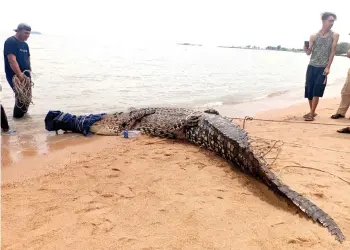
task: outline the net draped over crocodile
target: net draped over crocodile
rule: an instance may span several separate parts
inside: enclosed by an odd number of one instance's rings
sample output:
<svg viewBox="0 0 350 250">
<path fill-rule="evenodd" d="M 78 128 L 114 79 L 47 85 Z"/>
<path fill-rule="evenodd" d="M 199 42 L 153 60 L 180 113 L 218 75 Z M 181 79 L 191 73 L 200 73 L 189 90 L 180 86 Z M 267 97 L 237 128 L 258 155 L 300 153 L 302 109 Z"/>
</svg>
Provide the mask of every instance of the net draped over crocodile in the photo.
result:
<svg viewBox="0 0 350 250">
<path fill-rule="evenodd" d="M 89 132 L 99 135 L 118 135 L 126 129 L 131 130 L 139 130 L 142 134 L 159 137 L 175 139 L 183 139 L 208 150 L 215 152 L 240 169 L 264 183 L 267 186 L 274 192 L 284 197 L 298 207 L 302 212 L 328 229 L 328 230 L 340 243 L 346 239 L 335 221 L 324 211 L 312 202 L 286 185 L 270 170 L 266 161 L 255 153 L 250 145 L 247 133 L 236 124 L 230 120 L 220 115 L 216 110 L 210 109 L 203 112 L 190 109 L 160 107 L 158 108 L 149 108 L 131 109 L 126 112 L 118 112 L 111 114 L 102 114 L 86 116 L 92 118 L 89 123 L 85 123 L 84 132 L 80 129 L 77 129 L 76 122 L 69 122 L 69 118 L 64 121 L 59 119 L 64 113 L 57 111 L 50 111 L 46 117 L 45 122 L 47 130 L 52 131 L 62 129 L 85 134 Z M 80 120 L 84 119 L 84 116 L 79 116 Z"/>
</svg>

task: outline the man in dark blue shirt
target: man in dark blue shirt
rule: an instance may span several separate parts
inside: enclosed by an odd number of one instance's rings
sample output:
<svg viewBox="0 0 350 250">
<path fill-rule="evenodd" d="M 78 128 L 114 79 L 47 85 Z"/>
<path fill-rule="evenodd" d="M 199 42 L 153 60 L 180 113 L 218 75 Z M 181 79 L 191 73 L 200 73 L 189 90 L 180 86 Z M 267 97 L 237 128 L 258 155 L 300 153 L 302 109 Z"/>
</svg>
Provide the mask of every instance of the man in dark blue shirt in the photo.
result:
<svg viewBox="0 0 350 250">
<path fill-rule="evenodd" d="M 29 45 L 25 42 L 29 37 L 31 32 L 31 28 L 28 24 L 20 23 L 15 31 L 17 35 L 9 37 L 5 42 L 4 47 L 4 61 L 6 77 L 7 80 L 12 89 L 14 88 L 12 81 L 13 76 L 17 76 L 22 83 L 24 79 L 24 73 L 28 77 L 31 75 L 27 72 L 23 73 L 23 71 L 27 70 L 31 71 L 30 58 Z M 24 106 L 16 96 L 16 102 L 13 113 L 14 118 L 21 118 L 28 111 L 28 107 Z"/>
</svg>

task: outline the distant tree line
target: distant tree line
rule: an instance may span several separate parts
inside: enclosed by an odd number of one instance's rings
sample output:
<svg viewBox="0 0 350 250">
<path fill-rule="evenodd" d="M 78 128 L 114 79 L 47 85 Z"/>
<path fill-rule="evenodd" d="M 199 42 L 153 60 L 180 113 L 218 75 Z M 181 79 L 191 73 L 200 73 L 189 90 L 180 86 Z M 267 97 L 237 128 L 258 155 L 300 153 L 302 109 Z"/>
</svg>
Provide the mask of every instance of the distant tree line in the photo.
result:
<svg viewBox="0 0 350 250">
<path fill-rule="evenodd" d="M 350 48 L 350 43 L 342 42 L 340 43 L 338 43 L 337 46 L 336 51 L 336 55 L 346 54 Z"/>
<path fill-rule="evenodd" d="M 302 52 L 305 50 L 302 48 L 287 48 L 283 47 L 280 45 L 276 46 L 267 46 L 265 49 L 266 50 L 285 51 L 298 52 Z M 336 51 L 336 55 L 342 55 L 347 53 L 350 48 L 350 43 L 345 42 L 341 42 L 337 44 Z M 256 46 L 251 45 L 248 45 L 244 46 L 219 46 L 217 47 L 226 48 L 232 48 L 247 49 L 260 50 L 264 50 L 264 48 L 263 48 Z"/>
<path fill-rule="evenodd" d="M 289 51 L 298 52 L 303 51 L 303 49 L 289 48 L 281 47 L 283 46 L 279 45 L 277 46 L 268 46 L 267 45 L 266 50 L 270 50 L 285 51 Z"/>
<path fill-rule="evenodd" d="M 336 51 L 336 55 L 346 54 L 350 48 L 350 43 L 345 42 L 341 42 L 337 44 Z M 280 45 L 276 46 L 267 46 L 266 49 L 267 50 L 287 51 L 303 51 L 303 49 L 287 48 L 285 48 Z"/>
</svg>

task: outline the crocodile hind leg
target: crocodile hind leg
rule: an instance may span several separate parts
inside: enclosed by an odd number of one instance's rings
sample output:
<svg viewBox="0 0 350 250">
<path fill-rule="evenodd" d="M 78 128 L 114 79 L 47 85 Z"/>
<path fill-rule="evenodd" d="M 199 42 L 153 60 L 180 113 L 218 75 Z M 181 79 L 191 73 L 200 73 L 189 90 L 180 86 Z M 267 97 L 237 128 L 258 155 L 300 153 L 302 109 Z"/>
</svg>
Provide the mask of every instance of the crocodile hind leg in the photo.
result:
<svg viewBox="0 0 350 250">
<path fill-rule="evenodd" d="M 122 127 L 125 129 L 134 129 L 132 128 L 136 125 L 134 124 L 146 116 L 150 115 L 155 113 L 155 109 L 149 108 L 137 109 L 131 108 L 129 112 L 128 119 L 123 122 Z"/>
<path fill-rule="evenodd" d="M 191 114 L 184 119 L 176 120 L 174 120 L 170 123 L 165 121 L 156 123 L 156 125 L 155 125 L 151 123 L 146 123 L 141 126 L 140 127 L 141 132 L 144 134 L 159 137 L 171 139 L 180 138 L 185 138 L 184 135 L 185 135 L 184 130 L 186 128 L 197 126 L 199 121 L 199 115 Z"/>
<path fill-rule="evenodd" d="M 216 110 L 212 108 L 208 108 L 210 109 L 204 110 L 204 113 L 212 114 L 219 115 L 219 112 Z"/>
</svg>

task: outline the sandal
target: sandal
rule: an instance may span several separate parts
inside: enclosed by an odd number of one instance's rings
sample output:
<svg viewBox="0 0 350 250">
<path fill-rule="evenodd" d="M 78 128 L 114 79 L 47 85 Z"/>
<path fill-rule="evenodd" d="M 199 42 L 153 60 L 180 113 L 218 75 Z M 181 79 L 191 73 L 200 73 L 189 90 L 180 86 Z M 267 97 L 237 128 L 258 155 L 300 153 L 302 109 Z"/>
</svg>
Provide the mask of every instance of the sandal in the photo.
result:
<svg viewBox="0 0 350 250">
<path fill-rule="evenodd" d="M 338 133 L 349 133 L 350 135 L 350 127 L 347 127 L 337 130 Z"/>
<path fill-rule="evenodd" d="M 314 121 L 314 116 L 311 116 L 311 114 L 307 114 L 304 118 L 306 118 L 303 120 L 308 121 Z"/>
<path fill-rule="evenodd" d="M 10 135 L 15 134 L 16 131 L 12 129 L 8 129 L 10 130 L 5 131 L 7 130 L 3 130 L 2 129 L 1 134 L 7 135 Z"/>
<path fill-rule="evenodd" d="M 303 118 L 305 118 L 311 114 L 309 113 L 308 113 L 304 115 Z M 315 113 L 313 117 L 316 117 L 317 115 L 317 113 Z"/>
<path fill-rule="evenodd" d="M 345 116 L 340 114 L 335 114 L 330 117 L 333 119 L 345 118 Z"/>
</svg>

